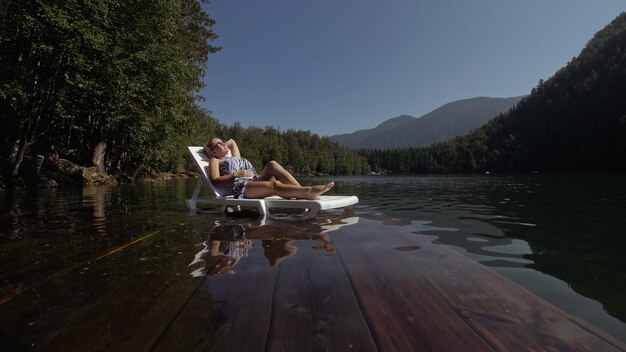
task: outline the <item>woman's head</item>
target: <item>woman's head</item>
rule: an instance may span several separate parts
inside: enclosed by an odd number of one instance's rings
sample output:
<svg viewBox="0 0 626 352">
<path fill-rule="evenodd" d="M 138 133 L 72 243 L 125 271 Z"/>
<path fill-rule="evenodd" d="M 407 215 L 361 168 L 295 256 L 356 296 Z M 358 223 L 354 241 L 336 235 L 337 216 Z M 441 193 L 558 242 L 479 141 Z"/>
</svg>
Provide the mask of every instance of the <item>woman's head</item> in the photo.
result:
<svg viewBox="0 0 626 352">
<path fill-rule="evenodd" d="M 223 141 L 219 138 L 213 138 L 207 142 L 204 146 L 204 151 L 209 157 L 222 158 L 229 153 L 229 149 Z"/>
</svg>

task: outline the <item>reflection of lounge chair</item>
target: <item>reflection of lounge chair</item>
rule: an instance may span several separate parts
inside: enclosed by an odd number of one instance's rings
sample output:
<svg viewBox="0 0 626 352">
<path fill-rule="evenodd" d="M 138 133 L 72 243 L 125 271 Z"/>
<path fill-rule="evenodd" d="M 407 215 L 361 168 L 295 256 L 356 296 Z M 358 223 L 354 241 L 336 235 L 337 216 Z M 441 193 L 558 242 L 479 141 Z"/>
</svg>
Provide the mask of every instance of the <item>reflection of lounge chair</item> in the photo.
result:
<svg viewBox="0 0 626 352">
<path fill-rule="evenodd" d="M 217 220 L 208 233 L 207 240 L 198 245 L 203 247 L 197 252 L 189 266 L 193 277 L 217 274 L 224 272 L 233 273 L 232 267 L 239 262 L 238 258 L 247 257 L 249 248 L 252 251 L 254 246 L 249 241 L 260 241 L 265 255 L 271 266 L 277 265 L 286 258 L 295 254 L 297 249 L 296 241 L 316 241 L 321 243 L 310 248 L 319 250 L 334 251 L 334 246 L 328 232 L 358 223 L 359 218 L 355 216 L 339 216 L 321 217 L 307 222 L 291 222 L 279 221 L 263 218 L 255 220 L 245 219 L 234 219 L 230 221 Z M 215 249 L 215 241 L 223 254 L 235 259 L 228 263 L 215 252 L 211 253 L 211 248 Z"/>
<path fill-rule="evenodd" d="M 197 147 L 189 146 L 188 150 L 200 170 L 201 177 L 196 186 L 191 198 L 186 200 L 186 204 L 189 209 L 193 211 L 197 211 L 197 204 L 205 204 L 221 206 L 222 213 L 228 206 L 245 206 L 257 208 L 262 218 L 269 216 L 269 208 L 291 208 L 304 209 L 308 210 L 305 217 L 307 219 L 311 219 L 315 217 L 319 210 L 324 210 L 349 207 L 358 202 L 357 196 L 320 196 L 320 200 L 285 199 L 278 197 L 270 197 L 262 199 L 236 199 L 232 195 L 219 193 L 217 189 L 213 187 L 208 174 L 208 167 L 209 159 L 204 152 L 202 147 Z M 211 189 L 214 197 L 198 197 L 203 184 L 207 184 Z"/>
</svg>

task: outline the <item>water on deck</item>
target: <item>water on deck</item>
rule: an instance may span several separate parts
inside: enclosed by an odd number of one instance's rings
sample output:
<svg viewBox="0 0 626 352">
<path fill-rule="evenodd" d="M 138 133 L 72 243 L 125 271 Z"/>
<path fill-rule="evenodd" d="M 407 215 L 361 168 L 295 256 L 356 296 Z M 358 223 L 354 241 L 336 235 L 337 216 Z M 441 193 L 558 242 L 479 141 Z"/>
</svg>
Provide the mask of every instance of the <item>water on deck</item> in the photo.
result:
<svg viewBox="0 0 626 352">
<path fill-rule="evenodd" d="M 150 230 L 140 234 L 129 234 L 126 241 L 106 246 L 95 238 L 93 243 L 31 239 L 3 245 L 1 249 L 0 348 L 4 351 L 39 349 L 43 350 L 180 351 L 203 350 L 230 351 L 294 350 L 334 351 L 626 351 L 626 346 L 590 324 L 555 307 L 492 271 L 405 225 L 368 210 L 351 216 L 333 212 L 306 223 L 271 221 L 264 223 L 248 218 L 212 218 L 208 215 L 195 216 L 195 233 L 187 228 Z M 75 254 L 60 261 L 55 254 L 64 250 Z M 58 242 L 70 247 L 73 243 L 81 248 L 59 248 Z"/>
</svg>

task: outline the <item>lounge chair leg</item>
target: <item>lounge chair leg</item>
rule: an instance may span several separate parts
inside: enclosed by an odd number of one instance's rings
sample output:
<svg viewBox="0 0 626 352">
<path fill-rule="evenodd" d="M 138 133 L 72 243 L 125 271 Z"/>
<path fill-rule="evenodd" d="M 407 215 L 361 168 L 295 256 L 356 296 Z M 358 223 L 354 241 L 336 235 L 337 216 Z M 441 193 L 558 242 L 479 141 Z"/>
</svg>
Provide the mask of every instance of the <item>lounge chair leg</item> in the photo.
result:
<svg viewBox="0 0 626 352">
<path fill-rule="evenodd" d="M 195 202 L 197 199 L 203 185 L 204 181 L 202 178 L 200 178 L 197 183 L 190 199 L 191 200 Z"/>
<path fill-rule="evenodd" d="M 264 201 L 260 201 L 257 206 L 258 212 L 259 210 L 260 216 L 263 220 L 264 219 L 269 215 L 269 211 Z"/>
<path fill-rule="evenodd" d="M 310 220 L 315 218 L 319 210 L 320 209 L 310 209 L 306 214 L 306 220 Z"/>
</svg>

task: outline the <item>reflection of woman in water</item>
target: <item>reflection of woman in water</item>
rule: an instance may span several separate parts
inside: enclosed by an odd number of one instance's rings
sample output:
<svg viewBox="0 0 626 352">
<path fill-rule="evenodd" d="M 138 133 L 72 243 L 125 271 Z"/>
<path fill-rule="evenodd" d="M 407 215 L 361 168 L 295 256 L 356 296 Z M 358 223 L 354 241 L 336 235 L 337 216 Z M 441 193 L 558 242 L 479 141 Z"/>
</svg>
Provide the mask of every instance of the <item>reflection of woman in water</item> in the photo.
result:
<svg viewBox="0 0 626 352">
<path fill-rule="evenodd" d="M 238 264 L 241 259 L 246 256 L 249 249 L 252 248 L 252 243 L 250 240 L 232 241 L 222 241 L 212 240 L 210 243 L 209 252 L 209 256 L 213 258 L 215 263 L 209 270 L 209 275 L 220 274 L 225 272 L 233 274 L 232 267 Z"/>
<path fill-rule="evenodd" d="M 211 239 L 209 243 L 208 250 L 207 266 L 209 275 L 220 274 L 226 272 L 234 275 L 233 267 L 238 264 L 241 259 L 247 256 L 249 248 L 252 248 L 252 242 L 245 237 L 245 228 L 241 225 L 229 225 L 219 226 L 214 229 L 211 234 Z"/>
<path fill-rule="evenodd" d="M 282 238 L 262 240 L 262 246 L 264 250 L 264 254 L 271 266 L 277 266 L 285 259 L 293 255 L 297 252 L 297 247 L 293 244 L 294 238 L 282 237 Z M 312 249 L 319 250 L 324 250 L 331 253 L 335 251 L 334 246 L 329 237 L 325 232 L 324 234 L 316 234 L 313 236 L 307 236 L 304 238 L 297 238 L 295 239 L 308 240 L 318 240 L 322 244 L 311 247 Z"/>
<path fill-rule="evenodd" d="M 294 241 L 284 238 L 279 239 L 274 239 L 262 240 L 262 245 L 264 252 L 265 257 L 268 259 L 270 266 L 275 266 L 281 263 L 284 259 L 293 255 L 297 252 L 297 248 L 291 243 Z"/>
<path fill-rule="evenodd" d="M 207 257 L 202 259 L 205 263 L 206 274 L 213 275 L 225 273 L 234 274 L 233 267 L 239 263 L 241 259 L 248 256 L 248 252 L 253 246 L 252 239 L 261 240 L 264 256 L 268 259 L 270 266 L 277 266 L 283 261 L 297 252 L 297 248 L 294 244 L 294 240 L 313 240 L 320 241 L 319 245 L 311 246 L 315 250 L 324 250 L 328 252 L 334 252 L 334 246 L 327 233 L 294 232 L 285 233 L 286 227 L 267 226 L 245 228 L 243 224 L 229 224 L 215 227 L 210 234 L 210 239 L 205 249 L 198 254 L 194 263 L 198 262 L 208 253 Z M 199 275 L 204 275 L 204 269 L 193 272 Z"/>
</svg>

